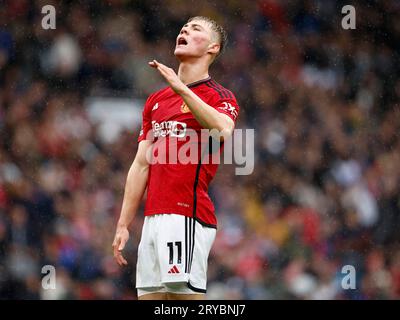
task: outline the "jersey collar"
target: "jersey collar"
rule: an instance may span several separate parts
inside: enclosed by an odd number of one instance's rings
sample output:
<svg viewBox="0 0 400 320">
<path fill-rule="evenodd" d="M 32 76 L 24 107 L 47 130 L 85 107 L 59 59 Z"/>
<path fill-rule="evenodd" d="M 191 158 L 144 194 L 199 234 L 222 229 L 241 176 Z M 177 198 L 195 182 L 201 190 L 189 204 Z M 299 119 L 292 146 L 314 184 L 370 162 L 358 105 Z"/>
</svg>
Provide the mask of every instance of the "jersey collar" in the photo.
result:
<svg viewBox="0 0 400 320">
<path fill-rule="evenodd" d="M 200 80 L 199 80 L 195 82 L 188 84 L 187 87 L 191 88 L 195 86 L 199 85 L 211 80 L 211 77 L 210 76 L 204 79 Z"/>
</svg>

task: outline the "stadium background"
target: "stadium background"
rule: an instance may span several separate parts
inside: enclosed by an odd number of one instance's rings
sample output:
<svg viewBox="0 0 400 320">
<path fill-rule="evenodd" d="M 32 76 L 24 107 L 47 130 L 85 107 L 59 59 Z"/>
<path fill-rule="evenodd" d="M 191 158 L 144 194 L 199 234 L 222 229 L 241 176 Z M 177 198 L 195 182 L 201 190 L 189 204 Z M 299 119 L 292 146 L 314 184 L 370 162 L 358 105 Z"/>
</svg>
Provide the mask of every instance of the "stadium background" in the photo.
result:
<svg viewBox="0 0 400 320">
<path fill-rule="evenodd" d="M 166 84 L 146 63 L 153 58 L 173 67 L 178 66 L 172 54 L 176 35 L 187 18 L 194 15 L 206 15 L 216 19 L 227 28 L 230 40 L 227 50 L 211 69 L 211 76 L 236 94 L 242 110 L 237 128 L 254 128 L 256 132 L 256 168 L 251 176 L 235 176 L 233 165 L 222 165 L 210 190 L 215 203 L 220 227 L 209 262 L 209 298 L 226 299 L 400 299 L 400 141 L 399 82 L 400 6 L 399 1 L 278 1 L 274 0 L 209 2 L 205 1 L 44 1 L 0 1 L 0 299 L 136 299 L 134 281 L 136 252 L 142 221 L 142 211 L 138 214 L 125 255 L 130 264 L 120 269 L 113 260 L 111 246 L 122 197 L 126 174 L 137 147 L 138 123 L 123 128 L 111 142 L 100 135 L 100 124 L 90 116 L 88 98 L 107 101 L 135 101 L 136 106 L 150 93 Z M 341 7 L 353 3 L 357 13 L 357 30 L 342 30 Z M 57 12 L 57 30 L 43 30 L 41 8 L 47 4 L 55 5 Z M 42 290 L 41 268 L 45 265 L 56 266 L 57 290 Z M 356 290 L 342 290 L 343 265 L 354 265 L 356 273 Z M 109 113 L 118 114 L 118 104 L 108 103 Z"/>
</svg>

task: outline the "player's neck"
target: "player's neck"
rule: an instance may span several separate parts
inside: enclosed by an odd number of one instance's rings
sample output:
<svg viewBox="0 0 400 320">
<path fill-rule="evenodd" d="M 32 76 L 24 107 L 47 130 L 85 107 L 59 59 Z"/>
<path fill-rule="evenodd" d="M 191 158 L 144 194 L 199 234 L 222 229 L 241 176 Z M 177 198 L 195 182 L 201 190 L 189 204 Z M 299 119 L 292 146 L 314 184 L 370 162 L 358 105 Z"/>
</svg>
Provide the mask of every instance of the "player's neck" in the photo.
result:
<svg viewBox="0 0 400 320">
<path fill-rule="evenodd" d="M 200 80 L 205 79 L 209 77 L 208 70 L 208 64 L 206 63 L 199 63 L 199 61 L 194 62 L 186 61 L 185 61 L 180 63 L 178 71 L 178 76 L 180 79 L 184 84 L 188 84 L 193 83 Z"/>
</svg>

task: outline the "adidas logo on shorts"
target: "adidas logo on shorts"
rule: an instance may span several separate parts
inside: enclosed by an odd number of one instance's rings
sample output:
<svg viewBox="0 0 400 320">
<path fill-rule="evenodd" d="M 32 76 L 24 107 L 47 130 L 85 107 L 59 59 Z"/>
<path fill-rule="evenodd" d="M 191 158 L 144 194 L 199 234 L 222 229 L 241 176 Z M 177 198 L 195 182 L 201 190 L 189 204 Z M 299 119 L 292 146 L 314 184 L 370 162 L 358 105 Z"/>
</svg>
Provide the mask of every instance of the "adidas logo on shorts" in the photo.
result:
<svg viewBox="0 0 400 320">
<path fill-rule="evenodd" d="M 175 274 L 180 273 L 180 272 L 176 266 L 174 265 L 168 272 L 168 274 Z"/>
</svg>

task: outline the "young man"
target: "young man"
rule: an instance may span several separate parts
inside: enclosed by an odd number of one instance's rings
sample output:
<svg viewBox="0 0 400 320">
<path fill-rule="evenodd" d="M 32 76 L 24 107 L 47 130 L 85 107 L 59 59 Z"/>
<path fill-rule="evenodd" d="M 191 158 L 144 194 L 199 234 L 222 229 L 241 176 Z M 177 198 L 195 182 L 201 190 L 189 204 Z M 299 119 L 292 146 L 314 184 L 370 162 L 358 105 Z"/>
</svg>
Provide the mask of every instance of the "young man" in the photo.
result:
<svg viewBox="0 0 400 320">
<path fill-rule="evenodd" d="M 151 95 L 144 106 L 142 129 L 140 133 L 138 150 L 127 177 L 123 203 L 113 245 L 115 259 L 121 265 L 128 264 L 121 253 L 129 237 L 128 227 L 136 213 L 145 190 L 147 186 L 147 197 L 145 207 L 145 218 L 138 253 L 136 284 L 139 299 L 202 299 L 206 291 L 207 271 L 207 259 L 216 234 L 216 219 L 213 205 L 207 193 L 209 184 L 216 172 L 218 165 L 204 161 L 205 156 L 210 156 L 208 141 L 195 140 L 196 146 L 200 150 L 197 163 L 181 163 L 178 158 L 177 163 L 149 163 L 146 156 L 157 140 L 164 139 L 171 145 L 176 144 L 178 152 L 186 140 L 181 138 L 189 131 L 198 133 L 203 129 L 216 130 L 225 138 L 232 134 L 239 109 L 234 95 L 211 79 L 208 73 L 209 66 L 221 52 L 226 42 L 226 32 L 214 21 L 205 17 L 195 17 L 188 20 L 181 30 L 176 40 L 175 55 L 180 62 L 178 74 L 172 69 L 154 60 L 148 64 L 157 70 L 165 79 L 169 86 Z M 172 157 L 171 153 L 168 148 L 166 155 Z"/>
</svg>

